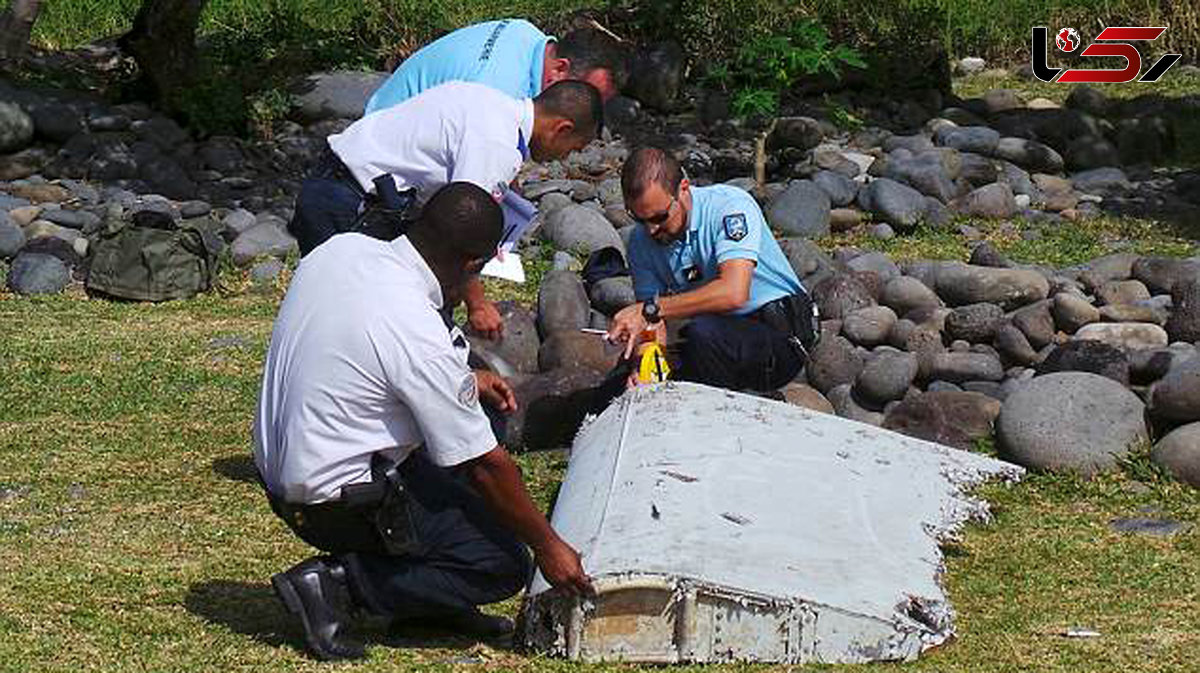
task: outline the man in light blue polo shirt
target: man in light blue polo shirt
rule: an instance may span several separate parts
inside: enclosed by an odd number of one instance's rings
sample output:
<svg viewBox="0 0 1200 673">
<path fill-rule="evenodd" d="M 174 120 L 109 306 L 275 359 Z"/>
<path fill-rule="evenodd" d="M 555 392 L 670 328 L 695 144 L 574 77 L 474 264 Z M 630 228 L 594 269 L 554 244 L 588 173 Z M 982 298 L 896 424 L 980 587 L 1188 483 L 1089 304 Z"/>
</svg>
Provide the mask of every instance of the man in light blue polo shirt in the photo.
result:
<svg viewBox="0 0 1200 673">
<path fill-rule="evenodd" d="M 646 327 L 663 319 L 691 318 L 683 330 L 682 359 L 679 378 L 726 388 L 768 391 L 782 387 L 799 373 L 820 330 L 812 302 L 767 225 L 755 200 L 746 191 L 727 185 L 692 187 L 675 158 L 658 148 L 635 149 L 623 167 L 622 186 L 627 210 L 640 225 L 633 233 L 629 247 L 629 261 L 637 302 L 615 314 L 607 338 L 627 343 L 626 356 L 631 354 Z"/>
<path fill-rule="evenodd" d="M 452 32 L 427 45 L 406 59 L 372 96 L 366 105 L 365 114 L 388 108 L 435 86 L 451 81 L 468 81 L 482 83 L 518 99 L 533 98 L 549 85 L 565 79 L 585 81 L 596 87 L 604 100 L 612 97 L 624 82 L 626 74 L 621 47 L 613 37 L 597 29 L 579 29 L 571 31 L 561 40 L 548 36 L 528 21 L 517 19 L 504 19 L 471 25 Z"/>
</svg>

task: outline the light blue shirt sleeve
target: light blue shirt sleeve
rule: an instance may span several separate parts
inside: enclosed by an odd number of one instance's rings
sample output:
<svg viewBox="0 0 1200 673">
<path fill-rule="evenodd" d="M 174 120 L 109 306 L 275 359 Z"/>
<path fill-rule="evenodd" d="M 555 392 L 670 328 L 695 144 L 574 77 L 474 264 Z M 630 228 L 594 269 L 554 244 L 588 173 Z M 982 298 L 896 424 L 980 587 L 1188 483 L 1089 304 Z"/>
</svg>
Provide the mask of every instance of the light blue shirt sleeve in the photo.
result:
<svg viewBox="0 0 1200 673">
<path fill-rule="evenodd" d="M 456 30 L 427 45 L 406 59 L 371 97 L 365 108 L 365 115 L 393 106 L 428 89 L 450 81 L 469 81 L 484 84 L 518 99 L 534 97 L 540 93 L 546 44 L 552 39 L 528 21 L 517 19 L 504 19 L 476 24 Z"/>
<path fill-rule="evenodd" d="M 712 215 L 715 225 L 709 229 L 709 235 L 714 236 L 713 247 L 718 265 L 733 259 L 746 259 L 757 262 L 767 226 L 760 209 L 754 204 L 740 203 L 741 199 L 726 199 Z"/>
<path fill-rule="evenodd" d="M 668 286 L 659 276 L 659 271 L 655 263 L 656 252 L 650 247 L 657 245 L 645 232 L 640 225 L 630 238 L 629 249 L 629 264 L 632 278 L 635 297 L 637 301 L 644 301 L 661 294 L 665 294 Z"/>
</svg>

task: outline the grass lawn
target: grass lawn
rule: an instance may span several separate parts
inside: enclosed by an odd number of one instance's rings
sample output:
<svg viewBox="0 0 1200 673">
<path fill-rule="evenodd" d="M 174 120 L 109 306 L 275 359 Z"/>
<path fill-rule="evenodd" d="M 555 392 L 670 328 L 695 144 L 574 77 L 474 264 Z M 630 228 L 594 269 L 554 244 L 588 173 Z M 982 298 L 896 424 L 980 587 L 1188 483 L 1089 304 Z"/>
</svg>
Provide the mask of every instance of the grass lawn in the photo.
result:
<svg viewBox="0 0 1200 673">
<path fill-rule="evenodd" d="M 273 517 L 255 482 L 249 454 L 249 434 L 260 366 L 279 296 L 277 292 L 144 305 L 88 301 L 77 295 L 37 300 L 0 294 L 0 621 L 0 671 L 147 670 L 151 671 L 328 670 L 298 650 L 299 633 L 268 588 L 269 576 L 312 553 Z M 1014 487 L 990 486 L 983 490 L 997 513 L 993 526 L 972 528 L 948 552 L 947 586 L 958 613 L 958 640 L 894 671 L 1193 671 L 1200 639 L 1200 492 L 1162 478 L 1142 459 L 1131 461 L 1123 472 L 1091 482 L 1037 475 Z M 375 624 L 363 631 L 373 646 L 370 661 L 337 670 L 623 670 L 569 664 L 433 634 L 395 634 Z M 1107 528 L 1111 518 L 1159 515 L 1192 524 L 1189 531 L 1167 538 L 1120 534 Z M 532 489 L 545 506 L 566 464 L 561 453 L 521 456 Z M 935 238 L 927 250 L 956 257 L 958 244 Z M 1100 631 L 1098 639 L 1073 639 L 1060 634 L 1075 626 Z M 1031 261 L 1063 244 L 1050 239 L 1041 251 L 1007 250 Z M 500 294 L 528 301 L 531 290 L 496 287 Z M 728 666 L 715 670 L 767 670 L 763 667 Z M 1088 253 L 1103 242 L 1101 237 L 1085 241 Z M 513 614 L 515 600 L 493 608 Z"/>
</svg>

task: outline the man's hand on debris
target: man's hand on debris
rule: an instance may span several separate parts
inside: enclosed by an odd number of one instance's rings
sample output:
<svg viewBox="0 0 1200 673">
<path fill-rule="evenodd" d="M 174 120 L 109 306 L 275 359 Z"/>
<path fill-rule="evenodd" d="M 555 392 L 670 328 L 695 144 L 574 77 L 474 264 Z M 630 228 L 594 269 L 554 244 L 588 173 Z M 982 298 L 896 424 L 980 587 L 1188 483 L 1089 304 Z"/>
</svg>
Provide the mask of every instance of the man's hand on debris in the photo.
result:
<svg viewBox="0 0 1200 673">
<path fill-rule="evenodd" d="M 647 327 L 647 323 L 642 314 L 642 302 L 637 302 L 618 311 L 613 318 L 605 338 L 612 343 L 625 343 L 625 349 L 623 357 L 627 359 L 631 357 L 642 333 Z"/>
<path fill-rule="evenodd" d="M 584 571 L 579 553 L 555 534 L 549 541 L 534 548 L 535 560 L 545 579 L 554 587 L 575 595 L 593 596 L 595 591 L 590 578 Z"/>
<path fill-rule="evenodd" d="M 475 374 L 477 381 L 479 396 L 482 401 L 505 413 L 511 413 L 517 409 L 517 401 L 513 390 L 504 378 L 490 371 L 476 369 Z"/>
</svg>

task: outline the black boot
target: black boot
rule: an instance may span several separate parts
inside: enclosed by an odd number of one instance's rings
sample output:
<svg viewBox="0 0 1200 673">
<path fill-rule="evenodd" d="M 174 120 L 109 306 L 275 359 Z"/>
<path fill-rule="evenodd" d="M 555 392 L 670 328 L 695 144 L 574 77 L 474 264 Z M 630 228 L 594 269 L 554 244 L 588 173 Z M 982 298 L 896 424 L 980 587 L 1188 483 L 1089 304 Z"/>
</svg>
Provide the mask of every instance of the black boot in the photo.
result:
<svg viewBox="0 0 1200 673">
<path fill-rule="evenodd" d="M 365 649 L 361 644 L 341 641 L 336 637 L 346 624 L 353 605 L 350 595 L 344 566 L 333 557 L 313 557 L 282 573 L 274 575 L 271 580 L 275 591 L 289 612 L 299 617 L 304 628 L 306 645 L 313 655 L 320 660 L 357 659 L 366 657 Z"/>
</svg>

